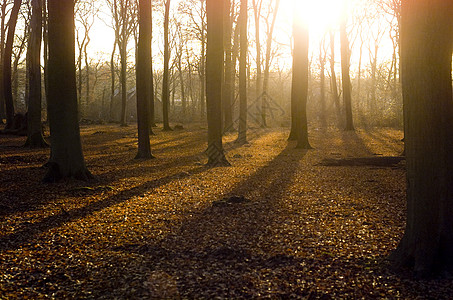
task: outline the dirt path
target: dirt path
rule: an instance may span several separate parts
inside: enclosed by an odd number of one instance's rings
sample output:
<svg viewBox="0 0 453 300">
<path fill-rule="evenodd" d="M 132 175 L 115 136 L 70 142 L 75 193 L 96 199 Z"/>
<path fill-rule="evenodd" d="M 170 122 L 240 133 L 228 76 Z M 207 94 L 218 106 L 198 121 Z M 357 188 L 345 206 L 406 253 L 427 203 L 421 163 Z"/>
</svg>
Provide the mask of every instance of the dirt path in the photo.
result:
<svg viewBox="0 0 453 300">
<path fill-rule="evenodd" d="M 386 268 L 385 258 L 397 245 L 404 227 L 405 180 L 404 162 L 389 166 L 362 165 L 358 166 L 325 166 L 322 160 L 364 157 L 398 156 L 403 150 L 401 131 L 386 129 L 348 133 L 334 130 L 310 132 L 310 139 L 314 150 L 295 150 L 293 144 L 286 141 L 287 130 L 257 130 L 249 132 L 250 144 L 239 148 L 233 143 L 235 136 L 225 137 L 225 148 L 232 167 L 208 169 L 203 166 L 206 129 L 198 127 L 168 133 L 160 132 L 152 139 L 152 150 L 157 159 L 149 161 L 135 161 L 136 135 L 134 127 L 97 126 L 81 128 L 87 165 L 98 181 L 89 183 L 69 181 L 46 186 L 38 181 L 46 171 L 40 167 L 48 158 L 48 150 L 29 150 L 16 147 L 23 142 L 22 138 L 0 136 L 0 230 L 0 298 L 135 298 L 254 298 L 258 297 L 289 298 L 413 298 L 428 296 L 452 298 L 453 291 L 449 280 L 419 281 L 397 275 Z"/>
</svg>

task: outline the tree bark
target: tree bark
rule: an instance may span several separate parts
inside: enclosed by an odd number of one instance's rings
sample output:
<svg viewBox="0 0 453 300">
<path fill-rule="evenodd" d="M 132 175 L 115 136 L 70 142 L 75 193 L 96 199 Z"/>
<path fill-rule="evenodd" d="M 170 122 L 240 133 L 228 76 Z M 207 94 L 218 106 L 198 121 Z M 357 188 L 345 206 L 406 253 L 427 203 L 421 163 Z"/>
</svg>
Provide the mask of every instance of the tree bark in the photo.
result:
<svg viewBox="0 0 453 300">
<path fill-rule="evenodd" d="M 350 51 L 346 28 L 346 14 L 340 25 L 340 33 L 341 65 L 342 75 L 343 97 L 345 110 L 346 124 L 345 131 L 354 131 L 352 111 L 351 83 L 349 71 L 350 71 Z"/>
<path fill-rule="evenodd" d="M 262 92 L 262 77 L 261 54 L 260 28 L 261 11 L 262 5 L 262 0 L 253 0 L 254 17 L 255 25 L 256 52 L 256 93 L 255 97 L 256 105 L 256 119 L 259 123 L 261 120 L 262 114 L 261 110 L 263 106 L 262 101 L 263 103 Z M 259 99 L 261 99 L 261 104 L 259 100 Z"/>
<path fill-rule="evenodd" d="M 109 114 L 109 118 L 112 122 L 114 118 L 113 113 L 114 104 L 115 92 L 115 72 L 114 57 L 116 49 L 117 41 L 115 41 L 113 47 L 112 54 L 111 52 L 110 69 L 111 82 L 110 91 L 110 97 Z"/>
<path fill-rule="evenodd" d="M 247 12 L 248 0 L 241 0 L 240 15 L 239 25 L 240 27 L 239 31 L 240 39 L 239 72 L 239 98 L 240 103 L 239 122 L 239 126 L 237 142 L 240 144 L 247 144 L 247 113 L 248 115 L 247 106 L 247 53 L 248 49 L 247 28 L 247 18 L 248 20 Z"/>
<path fill-rule="evenodd" d="M 135 158 L 138 159 L 148 159 L 153 158 L 151 152 L 149 134 L 150 125 L 149 106 L 150 98 L 152 97 L 151 88 L 149 83 L 152 82 L 151 63 L 151 25 L 152 21 L 151 16 L 151 0 L 139 0 L 139 35 L 137 52 L 136 81 L 137 103 L 138 133 L 138 152 Z"/>
<path fill-rule="evenodd" d="M 14 4 L 12 10 L 10 14 L 10 18 L 8 22 L 8 30 L 6 42 L 4 51 L 3 60 L 3 80 L 4 96 L 6 112 L 6 130 L 10 129 L 13 124 L 14 114 L 14 107 L 12 85 L 12 77 L 11 62 L 13 45 L 16 25 L 19 11 L 21 4 L 21 0 L 14 0 Z"/>
<path fill-rule="evenodd" d="M 29 75 L 28 94 L 28 115 L 27 140 L 25 144 L 27 147 L 36 148 L 48 147 L 47 143 L 44 139 L 42 133 L 41 110 L 42 99 L 41 88 L 41 68 L 40 64 L 41 52 L 42 30 L 42 0 L 32 0 L 31 3 L 32 7 L 31 30 L 27 52 L 27 71 Z"/>
<path fill-rule="evenodd" d="M 338 91 L 336 74 L 335 65 L 335 36 L 333 31 L 329 31 L 330 44 L 330 48 L 331 52 L 330 59 L 331 83 L 331 88 L 333 101 L 335 106 L 336 110 L 337 123 L 338 127 L 342 127 L 343 121 L 342 123 L 341 116 L 341 110 L 339 100 L 339 96 Z"/>
<path fill-rule="evenodd" d="M 268 87 L 269 83 L 270 69 L 272 46 L 273 34 L 279 8 L 280 0 L 276 0 L 275 5 L 273 5 L 273 15 L 270 27 L 268 23 L 268 28 L 266 44 L 266 49 L 264 70 L 263 87 L 262 101 L 261 114 L 261 127 L 267 127 L 267 122 L 266 118 L 267 114 L 267 109 L 269 106 L 268 99 Z M 269 22 L 269 20 L 266 21 Z"/>
<path fill-rule="evenodd" d="M 320 45 L 319 61 L 320 63 L 320 107 L 321 105 L 320 117 L 321 127 L 326 129 L 327 127 L 327 116 L 326 105 L 325 80 L 326 78 L 325 73 L 326 55 L 325 42 L 325 38 L 324 36 Z"/>
<path fill-rule="evenodd" d="M 121 82 L 121 113 L 120 126 L 127 126 L 127 115 L 126 117 L 127 109 L 127 38 L 125 34 L 126 33 L 122 33 L 123 38 L 121 39 L 123 40 L 119 48 L 120 52 L 121 70 L 121 74 L 120 78 Z M 122 25 L 125 26 L 127 25 Z"/>
<path fill-rule="evenodd" d="M 49 87 L 48 110 L 50 126 L 51 140 L 51 155 L 48 164 L 49 169 L 44 179 L 47 182 L 54 182 L 60 179 L 68 177 L 85 180 L 92 177 L 91 173 L 86 168 L 82 150 L 78 120 L 75 59 L 74 6 L 74 0 L 48 0 L 48 9 L 49 21 L 48 26 L 49 48 Z"/>
<path fill-rule="evenodd" d="M 292 109 L 296 110 L 292 117 L 296 119 L 292 121 L 294 128 L 292 128 L 297 142 L 296 148 L 303 149 L 311 149 L 308 139 L 308 128 L 306 110 L 306 106 L 308 95 L 309 58 L 308 57 L 309 40 L 308 25 L 304 24 L 296 18 L 293 19 L 294 24 L 293 35 L 294 39 L 293 62 L 291 96 Z"/>
<path fill-rule="evenodd" d="M 163 118 L 163 131 L 170 131 L 173 129 L 170 127 L 169 120 L 170 91 L 169 84 L 169 64 L 170 58 L 169 35 L 169 22 L 170 6 L 171 0 L 165 0 L 165 4 L 164 27 L 164 66 L 163 70 L 162 93 Z"/>
<path fill-rule="evenodd" d="M 0 46 L 0 60 L 0 124 L 3 124 L 3 119 L 6 115 L 5 106 L 4 90 L 3 73 L 3 65 L 4 49 L 3 45 L 5 44 L 6 30 L 5 24 L 6 14 L 6 7 L 8 3 L 4 0 L 0 7 L 1 12 L 0 31 Z"/>
<path fill-rule="evenodd" d="M 453 5 L 452 1 L 435 0 L 431 1 L 417 0 L 409 1 L 402 1 L 401 50 L 401 59 L 405 126 L 405 141 L 407 180 L 407 217 L 405 233 L 398 247 L 391 257 L 397 265 L 411 268 L 417 276 L 425 276 L 453 271 L 453 134 L 452 69 L 453 21 Z"/>
<path fill-rule="evenodd" d="M 223 125 L 223 130 L 225 133 L 234 131 L 233 119 L 232 114 L 232 110 L 233 90 L 234 80 L 232 68 L 233 68 L 232 53 L 232 29 L 233 25 L 231 13 L 231 1 L 229 0 L 224 1 L 225 5 L 224 14 L 224 29 L 225 27 L 224 36 L 225 58 L 224 80 L 222 102 L 224 126 Z"/>
<path fill-rule="evenodd" d="M 207 151 L 208 159 L 208 166 L 219 166 L 230 165 L 224 154 L 222 139 L 222 134 L 221 105 L 224 58 L 223 39 L 223 0 L 206 0 L 207 10 L 207 43 L 206 66 L 206 85 L 207 107 L 208 135 L 208 147 Z"/>
</svg>

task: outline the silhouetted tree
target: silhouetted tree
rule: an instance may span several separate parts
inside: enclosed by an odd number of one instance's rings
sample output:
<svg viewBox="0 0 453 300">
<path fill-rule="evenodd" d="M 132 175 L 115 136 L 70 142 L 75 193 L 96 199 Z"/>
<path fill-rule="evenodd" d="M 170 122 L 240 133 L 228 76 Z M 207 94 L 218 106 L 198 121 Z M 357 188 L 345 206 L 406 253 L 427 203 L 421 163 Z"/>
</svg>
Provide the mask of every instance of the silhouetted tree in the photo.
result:
<svg viewBox="0 0 453 300">
<path fill-rule="evenodd" d="M 295 14 L 293 22 L 293 36 L 294 42 L 292 76 L 291 99 L 291 110 L 292 122 L 291 131 L 297 142 L 296 148 L 306 149 L 310 149 L 311 147 L 308 140 L 308 128 L 307 121 L 306 106 L 308 95 L 308 73 L 309 61 L 308 57 L 309 39 L 308 25 L 303 23 Z M 295 12 L 299 11 L 298 4 L 295 4 Z"/>
<path fill-rule="evenodd" d="M 170 8 L 171 0 L 164 0 L 165 7 L 164 20 L 164 63 L 163 72 L 162 89 L 163 123 L 163 130 L 168 131 L 172 130 L 169 123 L 169 111 L 170 99 L 169 74 L 170 70 L 169 66 L 170 58 L 169 32 Z"/>
<path fill-rule="evenodd" d="M 397 249 L 392 256 L 397 264 L 410 267 L 417 275 L 424 276 L 443 271 L 452 272 L 453 267 L 453 137 L 452 65 L 453 27 L 453 2 L 441 0 L 404 0 L 402 4 L 401 49 L 402 80 L 403 88 L 407 179 L 407 217 L 405 233 Z"/>
<path fill-rule="evenodd" d="M 340 39 L 341 61 L 341 68 L 343 92 L 344 108 L 345 108 L 346 124 L 345 131 L 353 131 L 354 129 L 352 111 L 351 81 L 349 71 L 350 73 L 350 50 L 346 27 L 347 18 L 346 11 L 346 4 L 344 4 L 343 14 L 342 19 L 340 23 Z"/>
<path fill-rule="evenodd" d="M 31 28 L 27 52 L 27 72 L 29 73 L 28 94 L 28 115 L 27 140 L 25 145 L 32 148 L 47 147 L 48 145 L 44 139 L 42 133 L 41 110 L 42 99 L 41 82 L 41 67 L 40 63 L 41 59 L 42 23 L 42 0 L 31 0 L 32 9 Z"/>
<path fill-rule="evenodd" d="M 49 51 L 48 74 L 49 78 L 48 109 L 51 138 L 51 153 L 48 165 L 49 169 L 44 180 L 50 182 L 56 181 L 62 178 L 71 177 L 85 180 L 92 177 L 91 173 L 87 170 L 83 155 L 78 120 L 76 80 L 75 57 L 75 43 L 74 0 L 48 0 L 48 25 Z"/>
<path fill-rule="evenodd" d="M 150 119 L 149 110 L 150 98 L 152 98 L 151 81 L 152 83 L 151 54 L 151 47 L 152 25 L 151 11 L 152 7 L 151 0 L 139 0 L 139 34 L 136 73 L 137 110 L 138 126 L 138 152 L 135 158 L 145 159 L 149 159 L 153 157 L 151 153 L 149 134 L 150 134 Z"/>
<path fill-rule="evenodd" d="M 263 4 L 263 0 L 252 0 L 253 11 L 254 15 L 255 29 L 256 58 L 256 87 L 255 98 L 258 99 L 262 93 L 262 68 L 261 47 L 261 42 L 260 38 L 261 34 L 260 24 L 261 20 L 261 13 Z M 256 103 L 256 119 L 259 120 L 262 118 L 261 111 L 263 105 L 258 100 Z"/>
<path fill-rule="evenodd" d="M 4 96 L 6 111 L 6 130 L 10 129 L 13 124 L 14 114 L 15 110 L 14 109 L 13 95 L 12 86 L 12 77 L 11 62 L 13 46 L 16 25 L 18 17 L 19 10 L 21 5 L 21 0 L 14 0 L 14 4 L 10 14 L 10 18 L 8 22 L 8 31 L 3 56 L 3 82 Z"/>
<path fill-rule="evenodd" d="M 341 116 L 341 110 L 340 106 L 339 97 L 335 67 L 335 35 L 333 30 L 329 30 L 330 50 L 330 65 L 331 81 L 330 79 L 331 86 L 331 90 L 333 101 L 335 106 L 337 121 L 337 126 L 340 127 L 342 123 L 343 124 L 340 114 Z"/>
<path fill-rule="evenodd" d="M 230 165 L 224 154 L 222 139 L 222 118 L 221 109 L 222 87 L 222 78 L 224 62 L 223 35 L 223 0 L 206 0 L 207 22 L 207 43 L 206 66 L 206 85 L 207 107 L 208 133 L 208 146 L 207 153 L 209 166 Z"/>
<path fill-rule="evenodd" d="M 223 128 L 224 132 L 230 132 L 234 130 L 233 125 L 232 108 L 234 84 L 233 70 L 232 70 L 235 66 L 235 62 L 233 62 L 232 47 L 232 33 L 234 16 L 233 15 L 233 9 L 232 5 L 231 0 L 224 0 L 224 43 L 225 57 L 224 76 L 224 80 L 222 100 L 223 118 L 224 124 Z"/>
<path fill-rule="evenodd" d="M 272 56 L 272 42 L 274 37 L 273 34 L 279 8 L 280 4 L 280 0 L 276 0 L 275 3 L 273 2 L 269 11 L 268 16 L 266 19 L 266 34 L 267 32 L 266 41 L 266 49 L 264 66 L 263 87 L 262 101 L 261 112 L 261 127 L 267 127 L 267 123 L 266 119 L 267 113 L 267 108 L 269 104 L 267 99 L 269 86 L 270 67 Z M 270 15 L 272 11 L 272 19 Z"/>
<path fill-rule="evenodd" d="M 3 118 L 6 116 L 5 107 L 3 80 L 3 67 L 4 47 L 6 35 L 6 29 L 7 29 L 5 25 L 6 19 L 6 10 L 8 3 L 8 1 L 3 1 L 0 7 L 0 18 L 1 16 L 0 23 L 0 77 L 0 124 L 3 124 Z"/>
<path fill-rule="evenodd" d="M 239 23 L 240 28 L 239 31 L 240 38 L 239 73 L 239 98 L 240 104 L 239 121 L 239 125 L 237 142 L 241 144 L 246 144 L 247 142 L 247 76 L 247 54 L 248 50 L 247 27 L 247 23 L 248 15 L 247 11 L 248 5 L 248 0 L 241 0 Z"/>
</svg>

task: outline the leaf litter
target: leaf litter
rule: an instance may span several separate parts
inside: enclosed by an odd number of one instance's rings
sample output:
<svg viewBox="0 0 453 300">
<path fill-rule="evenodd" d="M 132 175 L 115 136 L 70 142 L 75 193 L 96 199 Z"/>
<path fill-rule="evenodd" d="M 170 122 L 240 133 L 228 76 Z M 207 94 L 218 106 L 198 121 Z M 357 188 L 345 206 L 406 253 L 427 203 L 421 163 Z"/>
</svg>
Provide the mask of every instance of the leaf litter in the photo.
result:
<svg viewBox="0 0 453 300">
<path fill-rule="evenodd" d="M 403 233 L 405 221 L 405 179 L 404 162 L 399 156 L 403 150 L 401 131 L 390 129 L 357 130 L 354 134 L 333 129 L 309 133 L 313 150 L 299 150 L 286 141 L 288 134 L 286 129 L 265 129 L 252 136 L 246 148 L 234 145 L 235 135 L 227 135 L 224 140 L 231 167 L 205 168 L 206 130 L 195 125 L 172 132 L 160 132 L 152 138 L 152 150 L 157 159 L 147 161 L 134 159 L 136 142 L 134 126 L 123 128 L 108 125 L 82 126 L 82 137 L 87 165 L 96 178 L 92 183 L 68 180 L 52 185 L 40 183 L 46 171 L 41 167 L 46 161 L 50 150 L 31 150 L 22 148 L 23 138 L 1 135 L 0 211 L 0 299 L 27 298 L 165 299 L 190 298 L 202 299 L 223 298 L 297 298 L 306 299 L 367 298 L 447 299 L 453 297 L 452 279 L 419 280 L 393 270 L 385 259 L 397 245 Z"/>
</svg>

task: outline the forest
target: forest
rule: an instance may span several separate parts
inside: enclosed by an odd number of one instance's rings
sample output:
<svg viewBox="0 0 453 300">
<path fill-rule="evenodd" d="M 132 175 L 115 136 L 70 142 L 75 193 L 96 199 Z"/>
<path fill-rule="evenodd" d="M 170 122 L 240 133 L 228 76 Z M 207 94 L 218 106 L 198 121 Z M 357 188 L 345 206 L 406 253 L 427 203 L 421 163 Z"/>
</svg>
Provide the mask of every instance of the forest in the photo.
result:
<svg viewBox="0 0 453 300">
<path fill-rule="evenodd" d="M 453 297 L 453 91 L 452 68 L 453 42 L 453 1 L 438 0 L 126 0 L 4 0 L 0 8 L 0 299 L 44 298 L 169 299 L 253 298 L 300 299 L 372 298 L 449 299 Z"/>
</svg>

